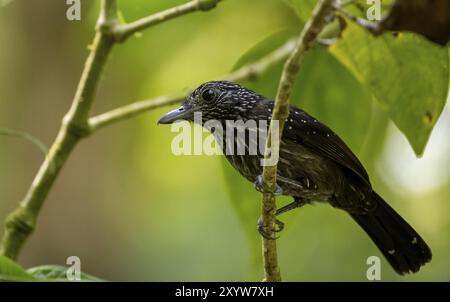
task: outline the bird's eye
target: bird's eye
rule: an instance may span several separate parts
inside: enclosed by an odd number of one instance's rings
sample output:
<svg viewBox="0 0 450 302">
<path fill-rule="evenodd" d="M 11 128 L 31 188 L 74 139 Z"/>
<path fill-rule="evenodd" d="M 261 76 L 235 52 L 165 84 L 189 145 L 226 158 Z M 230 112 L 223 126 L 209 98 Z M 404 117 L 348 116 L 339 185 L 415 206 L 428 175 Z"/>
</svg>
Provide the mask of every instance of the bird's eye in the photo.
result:
<svg viewBox="0 0 450 302">
<path fill-rule="evenodd" d="M 210 89 L 208 89 L 204 91 L 201 96 L 202 96 L 202 97 L 205 101 L 209 102 L 214 100 L 215 96 L 216 95 L 214 90 Z"/>
</svg>

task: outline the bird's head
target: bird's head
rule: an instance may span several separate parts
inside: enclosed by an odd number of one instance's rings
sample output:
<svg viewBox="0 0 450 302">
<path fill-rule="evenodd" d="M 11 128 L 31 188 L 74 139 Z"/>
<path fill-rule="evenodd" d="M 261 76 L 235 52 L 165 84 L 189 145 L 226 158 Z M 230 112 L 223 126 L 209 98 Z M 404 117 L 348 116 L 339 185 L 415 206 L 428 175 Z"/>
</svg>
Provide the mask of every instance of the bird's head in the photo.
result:
<svg viewBox="0 0 450 302">
<path fill-rule="evenodd" d="M 194 112 L 201 112 L 202 116 L 202 122 L 210 120 L 216 120 L 220 121 L 231 120 L 245 119 L 245 115 L 246 111 L 254 107 L 263 97 L 235 83 L 224 81 L 212 81 L 203 84 L 187 97 L 182 106 L 168 113 L 161 118 L 158 123 L 163 124 L 169 124 L 181 120 L 194 121 Z"/>
</svg>

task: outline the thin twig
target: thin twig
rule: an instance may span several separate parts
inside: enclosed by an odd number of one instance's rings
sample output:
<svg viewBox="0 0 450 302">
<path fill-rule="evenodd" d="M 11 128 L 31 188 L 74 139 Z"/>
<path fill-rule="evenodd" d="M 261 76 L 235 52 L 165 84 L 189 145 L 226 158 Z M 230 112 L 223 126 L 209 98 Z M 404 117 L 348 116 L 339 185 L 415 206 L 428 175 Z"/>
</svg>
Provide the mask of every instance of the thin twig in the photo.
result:
<svg viewBox="0 0 450 302">
<path fill-rule="evenodd" d="M 114 36 L 118 42 L 123 42 L 132 35 L 147 28 L 152 26 L 163 22 L 192 12 L 201 11 L 207 11 L 215 7 L 221 0 L 193 0 L 189 2 L 157 13 L 127 24 L 121 25 L 117 25 L 114 31 Z"/>
<path fill-rule="evenodd" d="M 89 123 L 91 132 L 96 131 L 106 126 L 131 118 L 141 113 L 154 109 L 182 102 L 187 95 L 184 93 L 179 95 L 167 96 L 161 96 L 154 99 L 140 101 L 123 106 L 101 114 L 90 118 Z"/>
<path fill-rule="evenodd" d="M 285 64 L 279 85 L 271 121 L 270 132 L 279 131 L 277 141 L 272 142 L 270 133 L 266 143 L 265 156 L 267 159 L 271 151 L 275 156 L 279 155 L 279 147 L 285 122 L 289 114 L 289 99 L 291 94 L 295 79 L 298 73 L 300 66 L 309 50 L 314 46 L 320 33 L 328 21 L 329 17 L 334 11 L 333 5 L 336 0 L 320 0 L 316 6 L 312 16 L 305 26 L 299 38 L 296 46 L 287 60 Z M 276 189 L 277 164 L 270 166 L 264 166 L 263 173 L 263 187 L 267 188 L 267 192 L 263 193 L 262 208 L 262 222 L 269 238 L 273 238 L 276 222 L 275 217 L 276 207 L 275 198 L 273 193 Z M 263 252 L 265 276 L 265 281 L 281 281 L 281 276 L 278 262 L 276 240 L 263 238 Z M 276 125 L 273 121 L 278 121 L 278 125 Z"/>
<path fill-rule="evenodd" d="M 0 128 L 0 136 L 2 135 L 6 136 L 15 137 L 21 138 L 30 142 L 34 145 L 41 151 L 44 156 L 47 156 L 48 150 L 47 146 L 38 138 L 29 133 L 22 131 L 12 129 L 4 128 Z"/>
</svg>

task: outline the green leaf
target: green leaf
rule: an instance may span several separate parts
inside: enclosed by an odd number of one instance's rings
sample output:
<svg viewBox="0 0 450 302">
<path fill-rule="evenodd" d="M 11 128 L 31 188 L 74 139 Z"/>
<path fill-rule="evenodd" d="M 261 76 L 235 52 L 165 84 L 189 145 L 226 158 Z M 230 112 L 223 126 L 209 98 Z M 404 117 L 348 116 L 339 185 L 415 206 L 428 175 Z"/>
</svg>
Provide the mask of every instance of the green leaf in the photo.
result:
<svg viewBox="0 0 450 302">
<path fill-rule="evenodd" d="M 18 264 L 12 260 L 4 256 L 0 256 L 0 281 L 67 281 L 66 273 L 68 268 L 64 266 L 56 265 L 45 265 L 32 268 L 25 270 Z M 103 281 L 102 279 L 95 277 L 85 273 L 81 273 L 81 281 Z"/>
<path fill-rule="evenodd" d="M 25 271 L 22 267 L 12 260 L 4 256 L 0 256 L 0 281 L 36 281 L 37 279 L 35 278 L 30 274 Z"/>
<path fill-rule="evenodd" d="M 422 154 L 432 130 L 444 107 L 447 98 L 449 75 L 449 61 L 447 49 L 436 45 L 416 35 L 402 33 L 397 36 L 386 34 L 377 38 L 373 37 L 363 29 L 351 23 L 343 33 L 343 38 L 331 48 L 331 52 L 353 73 L 358 80 L 366 86 L 389 115 L 396 125 L 406 135 L 417 156 Z"/>
<path fill-rule="evenodd" d="M 64 266 L 56 265 L 43 265 L 37 267 L 31 268 L 27 270 L 28 273 L 40 280 L 53 281 L 67 281 L 66 273 L 68 268 Z M 81 281 L 104 281 L 101 279 L 82 272 L 80 278 L 81 276 Z"/>
<path fill-rule="evenodd" d="M 357 154 L 365 143 L 365 139 L 370 123 L 372 97 L 363 86 L 355 79 L 351 73 L 323 48 L 317 47 L 309 54 L 301 67 L 298 78 L 296 81 L 291 99 L 292 102 L 316 117 L 338 133 Z M 229 187 L 231 201 L 248 236 L 254 259 L 260 257 L 259 235 L 256 231 L 256 220 L 260 215 L 261 194 L 256 192 L 251 183 L 246 180 L 235 171 L 225 159 L 224 162 L 225 178 Z M 297 30 L 287 30 L 270 36 L 256 45 L 240 58 L 234 68 L 238 68 L 248 63 L 256 60 L 284 44 L 289 39 L 298 35 Z M 258 77 L 256 81 L 242 81 L 240 84 L 270 98 L 275 98 L 284 62 L 280 62 Z M 289 215 L 280 219 L 287 222 Z M 283 202 L 289 198 L 284 197 L 278 201 Z M 287 231 L 289 231 L 289 223 L 287 223 Z"/>
</svg>

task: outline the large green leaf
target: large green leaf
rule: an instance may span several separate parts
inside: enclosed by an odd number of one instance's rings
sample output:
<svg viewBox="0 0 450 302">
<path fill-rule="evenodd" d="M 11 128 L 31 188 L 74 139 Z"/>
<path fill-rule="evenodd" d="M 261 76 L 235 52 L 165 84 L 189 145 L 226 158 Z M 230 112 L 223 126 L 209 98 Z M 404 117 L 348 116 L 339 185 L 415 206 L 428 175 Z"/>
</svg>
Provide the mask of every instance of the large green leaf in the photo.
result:
<svg viewBox="0 0 450 302">
<path fill-rule="evenodd" d="M 360 82 L 365 84 L 400 130 L 405 134 L 417 155 L 422 155 L 431 132 L 445 105 L 448 90 L 449 62 L 447 49 L 436 45 L 416 35 L 403 33 L 396 36 L 388 34 L 375 38 L 363 29 L 353 24 L 349 24 L 338 43 L 331 48 L 331 52 L 353 73 Z"/>
<path fill-rule="evenodd" d="M 36 281 L 37 279 L 30 274 L 26 272 L 23 268 L 12 260 L 4 256 L 0 256 L 0 281 Z"/>
<path fill-rule="evenodd" d="M 378 38 L 373 37 L 366 31 L 351 23 L 345 31 L 342 39 L 330 51 L 363 83 L 376 98 L 400 130 L 406 135 L 416 154 L 422 155 L 430 134 L 445 104 L 449 77 L 447 50 L 412 34 L 402 34 L 396 37 L 388 34 Z M 309 18 L 312 10 L 317 1 L 311 0 L 287 0 L 296 11 L 303 23 Z M 356 1 L 345 8 L 357 16 L 364 17 L 369 5 L 364 1 Z M 382 14 L 387 13 L 393 1 L 385 0 L 382 3 Z"/>
<path fill-rule="evenodd" d="M 301 69 L 293 91 L 292 102 L 301 107 L 335 130 L 349 145 L 357 154 L 363 145 L 368 128 L 371 112 L 372 97 L 360 83 L 355 79 L 351 73 L 323 48 L 316 48 L 306 59 Z M 256 230 L 256 220 L 260 213 L 261 194 L 257 193 L 249 182 L 242 177 L 224 160 L 224 168 L 226 180 L 230 188 L 230 198 L 233 204 L 250 240 L 251 247 L 255 260 L 260 255 L 259 236 Z M 296 30 L 287 30 L 271 36 L 259 43 L 242 56 L 235 66 L 237 68 L 255 60 L 274 50 L 291 38 L 299 34 Z M 258 77 L 256 81 L 242 81 L 242 85 L 270 98 L 275 97 L 284 62 L 280 62 Z M 288 222 L 289 216 L 281 219 Z M 289 222 L 286 228 L 289 229 Z"/>
</svg>

